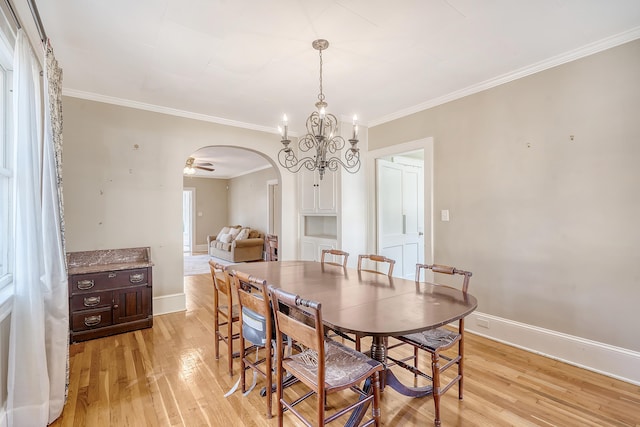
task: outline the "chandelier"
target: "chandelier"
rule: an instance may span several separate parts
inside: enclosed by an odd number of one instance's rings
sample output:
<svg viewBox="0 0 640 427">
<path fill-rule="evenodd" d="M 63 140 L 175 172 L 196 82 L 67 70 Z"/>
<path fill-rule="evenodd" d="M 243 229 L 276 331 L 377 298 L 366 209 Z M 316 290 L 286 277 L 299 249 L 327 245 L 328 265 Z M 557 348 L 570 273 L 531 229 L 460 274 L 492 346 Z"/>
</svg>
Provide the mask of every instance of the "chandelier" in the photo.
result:
<svg viewBox="0 0 640 427">
<path fill-rule="evenodd" d="M 320 91 L 318 95 L 318 100 L 315 104 L 317 109 L 306 119 L 306 127 L 307 133 L 298 140 L 298 150 L 301 156 L 308 153 L 305 157 L 298 158 L 293 149 L 289 146 L 291 142 L 288 138 L 288 122 L 286 114 L 284 115 L 282 125 L 278 127 L 281 134 L 281 141 L 284 147 L 279 151 L 278 158 L 280 165 L 295 173 L 304 167 L 311 171 L 318 170 L 321 181 L 326 170 L 337 171 L 341 165 L 348 173 L 356 173 L 360 167 L 360 155 L 357 147 L 358 139 L 358 131 L 357 116 L 353 117 L 353 129 L 352 136 L 349 140 L 350 146 L 344 152 L 344 159 L 340 158 L 340 153 L 346 145 L 345 140 L 342 136 L 338 135 L 339 125 L 338 119 L 332 114 L 326 112 L 327 105 L 323 91 L 322 68 L 323 64 L 322 57 L 322 51 L 328 48 L 329 44 L 327 40 L 319 39 L 312 42 L 313 48 L 319 51 L 320 67 Z"/>
</svg>

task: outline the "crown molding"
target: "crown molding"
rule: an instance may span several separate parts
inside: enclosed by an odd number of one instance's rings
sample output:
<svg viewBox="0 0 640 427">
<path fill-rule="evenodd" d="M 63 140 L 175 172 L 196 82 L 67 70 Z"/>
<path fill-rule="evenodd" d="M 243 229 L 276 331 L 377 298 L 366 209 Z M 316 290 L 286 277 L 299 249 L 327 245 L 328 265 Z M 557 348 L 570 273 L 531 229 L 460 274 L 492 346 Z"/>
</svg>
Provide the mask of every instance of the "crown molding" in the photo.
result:
<svg viewBox="0 0 640 427">
<path fill-rule="evenodd" d="M 584 46 L 580 48 L 561 54 L 519 69 L 451 93 L 396 112 L 368 122 L 368 126 L 372 127 L 428 109 L 516 80 L 599 52 L 627 43 L 640 38 L 640 26 L 635 28 Z"/>
<path fill-rule="evenodd" d="M 640 38 L 640 26 L 632 29 L 542 61 L 445 95 L 390 114 L 376 119 L 370 120 L 366 123 L 359 120 L 361 126 L 372 127 L 450 102 L 518 79 L 600 52 Z M 151 104 L 67 88 L 63 88 L 63 95 L 78 98 L 149 111 L 246 129 L 275 134 L 279 134 L 278 129 L 208 115 Z M 349 118 L 341 117 L 341 120 L 348 122 Z"/>
<path fill-rule="evenodd" d="M 63 95 L 83 99 L 149 111 L 197 120 L 236 127 L 279 135 L 277 128 L 272 128 L 223 118 L 182 110 L 135 101 L 88 92 L 73 89 L 63 88 Z"/>
</svg>

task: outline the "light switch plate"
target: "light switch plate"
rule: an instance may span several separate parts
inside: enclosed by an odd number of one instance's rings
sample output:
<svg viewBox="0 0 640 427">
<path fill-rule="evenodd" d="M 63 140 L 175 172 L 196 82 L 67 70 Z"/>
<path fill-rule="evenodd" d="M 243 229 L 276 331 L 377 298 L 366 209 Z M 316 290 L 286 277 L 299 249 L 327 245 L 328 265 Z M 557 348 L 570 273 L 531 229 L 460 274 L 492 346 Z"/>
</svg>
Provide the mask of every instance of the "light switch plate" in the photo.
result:
<svg viewBox="0 0 640 427">
<path fill-rule="evenodd" d="M 441 210 L 441 221 L 449 221 L 449 210 L 445 209 Z"/>
</svg>

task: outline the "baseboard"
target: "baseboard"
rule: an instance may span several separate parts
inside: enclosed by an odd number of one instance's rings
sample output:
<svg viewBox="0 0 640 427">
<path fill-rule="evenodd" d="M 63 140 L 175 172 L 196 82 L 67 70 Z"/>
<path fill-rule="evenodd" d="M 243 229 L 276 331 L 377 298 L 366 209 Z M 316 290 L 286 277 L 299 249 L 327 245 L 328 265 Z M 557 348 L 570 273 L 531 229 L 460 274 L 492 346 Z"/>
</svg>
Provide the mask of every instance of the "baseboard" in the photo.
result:
<svg viewBox="0 0 640 427">
<path fill-rule="evenodd" d="M 174 312 L 185 311 L 186 309 L 186 297 L 184 293 L 178 293 L 180 294 L 175 294 L 157 297 L 153 298 L 153 315 L 159 315 L 166 314 Z"/>
<path fill-rule="evenodd" d="M 468 316 L 465 322 L 465 330 L 472 333 L 554 359 L 624 381 L 640 386 L 640 352 L 630 350 L 546 329 L 533 326 L 478 312 L 475 312 Z"/>
</svg>

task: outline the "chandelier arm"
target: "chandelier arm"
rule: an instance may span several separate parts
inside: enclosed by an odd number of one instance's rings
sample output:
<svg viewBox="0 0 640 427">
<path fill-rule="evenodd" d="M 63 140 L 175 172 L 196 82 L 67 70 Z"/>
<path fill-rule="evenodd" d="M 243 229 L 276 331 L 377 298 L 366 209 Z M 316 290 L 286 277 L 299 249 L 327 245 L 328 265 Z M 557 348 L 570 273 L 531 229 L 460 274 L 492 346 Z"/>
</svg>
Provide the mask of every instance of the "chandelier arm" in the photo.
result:
<svg viewBox="0 0 640 427">
<path fill-rule="evenodd" d="M 317 144 L 315 136 L 311 134 L 306 134 L 298 140 L 298 147 L 301 152 L 306 152 L 316 148 L 316 144 Z"/>
<path fill-rule="evenodd" d="M 312 157 L 305 157 L 298 159 L 293 152 L 294 151 L 289 150 L 288 153 L 284 148 L 279 151 L 278 156 L 278 160 L 281 166 L 282 166 L 294 173 L 298 172 L 304 167 L 309 170 L 312 171 L 316 169 L 315 159 Z"/>
<path fill-rule="evenodd" d="M 345 147 L 346 144 L 345 139 L 338 135 L 331 138 L 331 139 L 327 140 L 326 147 L 326 151 L 329 153 L 335 153 L 341 150 Z"/>
<path fill-rule="evenodd" d="M 352 156 L 358 159 L 354 161 L 353 159 L 345 158 L 345 161 L 338 157 L 331 157 L 326 160 L 326 168 L 334 172 L 338 170 L 339 165 L 343 167 L 345 171 L 353 174 L 359 171 L 361 163 L 359 161 L 359 152 Z M 345 157 L 348 155 L 345 153 Z"/>
</svg>

